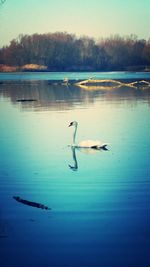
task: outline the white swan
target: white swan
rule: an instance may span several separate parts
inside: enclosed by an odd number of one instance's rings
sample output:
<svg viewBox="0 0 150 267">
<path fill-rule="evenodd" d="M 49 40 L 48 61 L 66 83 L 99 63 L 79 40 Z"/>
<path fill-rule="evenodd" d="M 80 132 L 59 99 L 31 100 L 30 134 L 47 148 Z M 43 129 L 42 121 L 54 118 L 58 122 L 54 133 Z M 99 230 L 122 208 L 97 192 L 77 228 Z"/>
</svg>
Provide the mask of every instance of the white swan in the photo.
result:
<svg viewBox="0 0 150 267">
<path fill-rule="evenodd" d="M 74 126 L 75 128 L 73 135 L 73 142 L 72 146 L 74 147 L 81 148 L 85 148 L 100 149 L 107 150 L 107 144 L 105 143 L 100 142 L 102 141 L 96 140 L 86 140 L 82 141 L 78 144 L 76 144 L 76 135 L 77 131 L 78 123 L 77 121 L 74 121 L 70 123 L 69 126 L 69 127 Z"/>
</svg>

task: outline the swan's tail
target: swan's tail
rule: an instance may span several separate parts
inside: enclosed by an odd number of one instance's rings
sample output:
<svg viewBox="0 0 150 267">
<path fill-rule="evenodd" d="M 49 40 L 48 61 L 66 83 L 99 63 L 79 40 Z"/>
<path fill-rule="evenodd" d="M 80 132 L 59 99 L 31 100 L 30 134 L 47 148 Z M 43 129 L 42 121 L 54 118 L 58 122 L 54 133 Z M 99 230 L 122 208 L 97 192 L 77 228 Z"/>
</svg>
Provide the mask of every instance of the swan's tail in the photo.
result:
<svg viewBox="0 0 150 267">
<path fill-rule="evenodd" d="M 93 149 L 105 150 L 106 152 L 108 150 L 107 145 L 108 144 L 104 144 L 100 146 L 96 145 L 91 147 Z"/>
<path fill-rule="evenodd" d="M 100 149 L 104 150 L 108 150 L 108 147 L 107 146 L 109 145 L 105 144 L 101 146 Z"/>
</svg>

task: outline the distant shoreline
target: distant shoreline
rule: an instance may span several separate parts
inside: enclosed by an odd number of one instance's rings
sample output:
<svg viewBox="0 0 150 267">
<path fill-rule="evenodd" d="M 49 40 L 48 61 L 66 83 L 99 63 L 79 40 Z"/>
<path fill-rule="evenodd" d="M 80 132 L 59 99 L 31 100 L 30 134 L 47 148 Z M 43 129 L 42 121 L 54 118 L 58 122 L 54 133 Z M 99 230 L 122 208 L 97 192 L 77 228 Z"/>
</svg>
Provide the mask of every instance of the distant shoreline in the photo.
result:
<svg viewBox="0 0 150 267">
<path fill-rule="evenodd" d="M 79 69 L 61 70 L 52 70 L 47 68 L 46 66 L 34 64 L 28 64 L 24 66 L 20 67 L 21 66 L 12 66 L 8 65 L 0 64 L 0 73 L 4 73 L 25 72 L 61 72 L 90 72 L 114 72 L 112 71 L 117 72 L 125 71 L 132 72 L 150 72 L 150 66 L 130 66 L 126 68 L 122 69 L 118 69 L 102 70 L 87 70 L 86 68 L 81 70 L 79 67 Z"/>
</svg>

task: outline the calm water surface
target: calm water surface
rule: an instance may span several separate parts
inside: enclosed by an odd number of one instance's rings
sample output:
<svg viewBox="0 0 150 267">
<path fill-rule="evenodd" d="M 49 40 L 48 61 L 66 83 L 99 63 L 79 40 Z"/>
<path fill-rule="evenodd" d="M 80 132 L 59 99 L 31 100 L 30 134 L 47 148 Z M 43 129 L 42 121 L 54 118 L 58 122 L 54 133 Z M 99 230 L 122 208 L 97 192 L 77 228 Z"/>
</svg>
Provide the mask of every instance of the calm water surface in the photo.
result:
<svg viewBox="0 0 150 267">
<path fill-rule="evenodd" d="M 100 267 L 150 267 L 150 262 L 149 252 L 150 248 L 150 126 L 150 90 L 146 89 L 122 88 L 109 91 L 87 91 L 76 87 L 52 86 L 43 81 L 38 83 L 22 83 L 12 82 L 0 84 L 0 233 L 0 266 L 5 267 L 15 266 L 20 267 Z M 79 124 L 77 140 L 98 139 L 109 143 L 109 151 L 85 151 L 73 150 L 68 146 L 72 141 L 73 129 L 67 127 L 71 120 L 77 120 Z M 19 196 L 24 199 L 41 203 L 51 208 L 53 210 L 43 210 L 28 206 L 16 201 L 12 196 Z M 32 102 L 18 102 L 19 99 L 32 99 L 37 100 Z"/>
<path fill-rule="evenodd" d="M 96 79 L 150 79 L 150 72 L 125 72 L 122 71 L 118 72 L 38 72 L 40 73 L 34 72 L 27 72 L 7 73 L 0 73 L 0 80 L 26 80 L 62 80 L 66 77 L 71 80 L 71 79 L 75 80 L 82 79 L 87 79 L 90 77 L 92 77 Z"/>
</svg>

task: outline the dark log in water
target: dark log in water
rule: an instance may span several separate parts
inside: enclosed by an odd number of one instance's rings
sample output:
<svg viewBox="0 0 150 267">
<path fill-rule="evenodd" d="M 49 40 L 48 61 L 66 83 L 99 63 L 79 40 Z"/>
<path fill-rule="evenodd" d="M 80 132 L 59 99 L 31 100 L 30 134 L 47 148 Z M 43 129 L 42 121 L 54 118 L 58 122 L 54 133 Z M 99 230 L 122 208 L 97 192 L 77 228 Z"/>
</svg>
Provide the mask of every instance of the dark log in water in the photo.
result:
<svg viewBox="0 0 150 267">
<path fill-rule="evenodd" d="M 23 199 L 18 196 L 13 196 L 13 198 L 17 201 L 26 205 L 38 208 L 49 210 L 51 210 L 51 208 L 49 208 L 46 206 L 42 204 L 30 201 L 26 200 Z"/>
<path fill-rule="evenodd" d="M 36 99 L 18 99 L 17 102 L 29 102 L 38 101 Z"/>
</svg>

